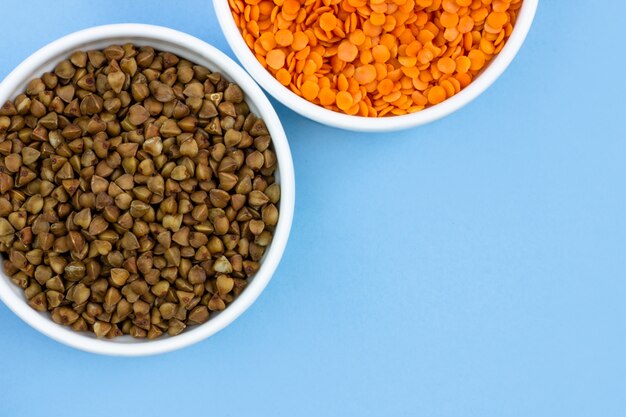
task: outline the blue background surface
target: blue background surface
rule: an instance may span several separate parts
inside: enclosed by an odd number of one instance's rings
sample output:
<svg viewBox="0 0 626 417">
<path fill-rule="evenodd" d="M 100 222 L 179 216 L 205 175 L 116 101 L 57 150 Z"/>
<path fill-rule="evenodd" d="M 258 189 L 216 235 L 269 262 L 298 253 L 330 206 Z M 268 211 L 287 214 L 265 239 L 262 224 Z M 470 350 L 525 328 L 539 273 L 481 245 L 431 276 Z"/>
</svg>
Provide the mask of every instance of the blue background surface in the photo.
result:
<svg viewBox="0 0 626 417">
<path fill-rule="evenodd" d="M 624 112 L 626 51 L 623 43 L 625 3 L 619 0 L 600 2 L 543 0 L 525 46 L 504 76 L 475 102 L 448 118 L 425 127 L 393 134 L 350 134 L 313 123 L 276 104 L 291 143 L 297 178 L 297 202 L 292 234 L 282 262 L 270 285 L 248 312 L 218 335 L 185 350 L 155 357 L 130 359 L 95 356 L 66 347 L 34 331 L 0 304 L 0 416 L 129 415 L 146 409 L 150 415 L 284 416 L 626 416 L 626 132 Z M 186 31 L 232 54 L 218 28 L 210 1 L 3 1 L 0 78 L 38 48 L 63 35 L 93 25 L 128 22 L 159 24 Z"/>
</svg>

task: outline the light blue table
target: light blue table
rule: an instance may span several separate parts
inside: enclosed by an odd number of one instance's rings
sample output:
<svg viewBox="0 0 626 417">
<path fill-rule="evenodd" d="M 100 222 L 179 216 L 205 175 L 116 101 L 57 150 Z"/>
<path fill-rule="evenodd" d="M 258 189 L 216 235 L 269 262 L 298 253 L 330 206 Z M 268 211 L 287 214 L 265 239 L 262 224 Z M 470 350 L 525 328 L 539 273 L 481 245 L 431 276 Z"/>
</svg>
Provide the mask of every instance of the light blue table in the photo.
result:
<svg viewBox="0 0 626 417">
<path fill-rule="evenodd" d="M 135 359 L 101 357 L 73 350 L 40 335 L 0 304 L 0 417 L 87 415 L 92 417 L 124 415 L 177 416 L 498 416 L 626 416 L 626 162 L 624 1 L 612 0 L 600 2 L 543 0 L 527 42 L 506 74 L 483 96 L 451 117 L 423 128 L 385 135 L 352 134 L 317 125 L 277 105 L 291 143 L 296 170 L 298 194 L 292 235 L 282 262 L 270 285 L 252 308 L 222 333 L 193 347 L 167 355 Z M 0 78 L 39 47 L 71 31 L 105 23 L 136 22 L 164 25 L 193 34 L 232 54 L 221 34 L 209 1 L 28 1 L 2 2 Z"/>
</svg>

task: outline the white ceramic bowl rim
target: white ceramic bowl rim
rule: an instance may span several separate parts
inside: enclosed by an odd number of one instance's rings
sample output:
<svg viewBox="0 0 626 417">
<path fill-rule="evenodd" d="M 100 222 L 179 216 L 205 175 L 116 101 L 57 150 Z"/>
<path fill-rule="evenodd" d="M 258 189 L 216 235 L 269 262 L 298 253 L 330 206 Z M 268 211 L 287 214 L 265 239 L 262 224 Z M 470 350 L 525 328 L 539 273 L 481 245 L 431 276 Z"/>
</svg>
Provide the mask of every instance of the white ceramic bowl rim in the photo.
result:
<svg viewBox="0 0 626 417">
<path fill-rule="evenodd" d="M 213 0 L 218 20 L 231 47 L 242 64 L 259 84 L 280 102 L 303 116 L 323 124 L 348 130 L 368 132 L 385 132 L 399 130 L 426 124 L 437 120 L 458 110 L 476 98 L 495 82 L 511 63 L 525 40 L 534 19 L 539 0 L 524 0 L 514 29 L 504 48 L 489 64 L 485 69 L 470 85 L 454 96 L 437 105 L 412 114 L 379 118 L 370 118 L 359 116 L 352 116 L 332 111 L 307 101 L 279 83 L 257 60 L 244 41 L 232 17 L 228 0 Z"/>
<path fill-rule="evenodd" d="M 260 88 L 240 66 L 216 48 L 190 35 L 164 27 L 139 24 L 117 24 L 95 27 L 73 33 L 51 43 L 30 56 L 8 75 L 0 85 L 0 104 L 20 93 L 26 82 L 35 77 L 40 76 L 46 66 L 64 59 L 73 51 L 83 49 L 96 42 L 104 45 L 127 42 L 131 42 L 141 45 L 150 45 L 173 52 L 194 62 L 202 61 L 203 57 L 214 64 L 209 65 L 209 69 L 217 69 L 242 88 L 250 105 L 265 122 L 271 134 L 277 157 L 281 187 L 280 216 L 273 240 L 264 258 L 260 269 L 240 296 L 226 309 L 205 323 L 189 329 L 178 336 L 147 341 L 118 342 L 114 340 L 101 340 L 83 333 L 78 333 L 59 325 L 32 309 L 16 291 L 20 290 L 0 271 L 0 299 L 16 314 L 35 329 L 60 342 L 78 349 L 95 353 L 122 356 L 139 356 L 156 354 L 174 350 L 196 343 L 212 335 L 227 326 L 246 310 L 258 297 L 270 280 L 283 254 L 290 231 L 295 201 L 295 185 L 293 165 L 288 142 L 279 119 L 271 104 Z"/>
</svg>

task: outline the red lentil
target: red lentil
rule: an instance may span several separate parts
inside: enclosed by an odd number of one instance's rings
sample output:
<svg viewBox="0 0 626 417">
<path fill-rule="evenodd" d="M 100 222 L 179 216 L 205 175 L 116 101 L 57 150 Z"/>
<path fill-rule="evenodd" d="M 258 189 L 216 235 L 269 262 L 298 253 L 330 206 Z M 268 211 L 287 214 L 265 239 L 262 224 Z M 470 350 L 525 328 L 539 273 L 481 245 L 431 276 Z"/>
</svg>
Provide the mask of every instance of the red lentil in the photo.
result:
<svg viewBox="0 0 626 417">
<path fill-rule="evenodd" d="M 442 102 L 469 85 L 491 59 L 500 52 L 511 33 L 523 0 L 229 0 L 233 16 L 247 44 L 260 61 L 280 83 L 307 100 L 331 110 L 370 117 L 411 113 Z"/>
</svg>

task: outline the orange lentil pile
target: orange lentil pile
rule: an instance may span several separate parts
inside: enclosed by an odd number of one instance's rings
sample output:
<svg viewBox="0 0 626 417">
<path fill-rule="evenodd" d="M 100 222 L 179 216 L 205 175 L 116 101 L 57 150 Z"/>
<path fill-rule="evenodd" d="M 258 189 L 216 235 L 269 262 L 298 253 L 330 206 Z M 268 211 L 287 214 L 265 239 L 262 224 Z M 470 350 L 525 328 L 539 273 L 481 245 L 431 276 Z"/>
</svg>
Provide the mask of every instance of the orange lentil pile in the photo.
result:
<svg viewBox="0 0 626 417">
<path fill-rule="evenodd" d="M 354 115 L 373 117 L 411 113 L 442 102 L 466 87 L 488 62 L 501 50 L 512 31 L 522 0 L 229 0 L 234 19 L 241 31 L 244 39 L 259 61 L 279 82 L 307 100 L 332 110 Z"/>
</svg>

